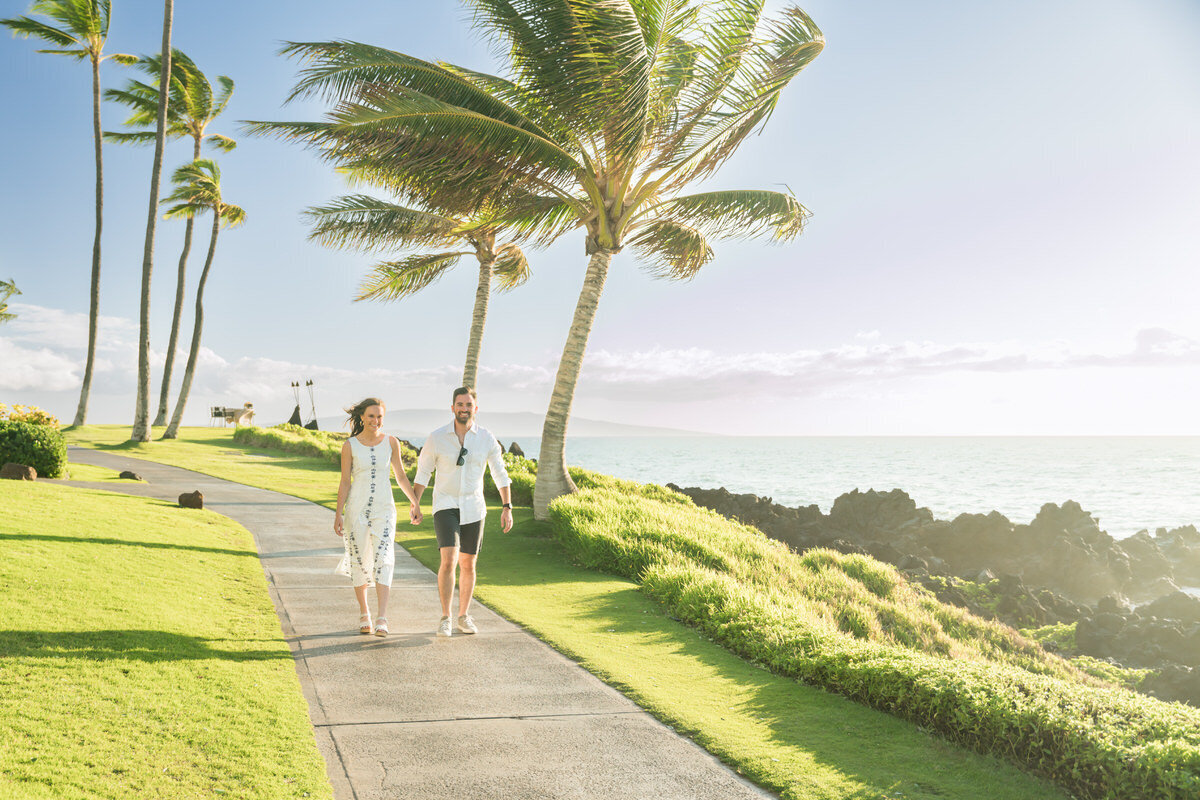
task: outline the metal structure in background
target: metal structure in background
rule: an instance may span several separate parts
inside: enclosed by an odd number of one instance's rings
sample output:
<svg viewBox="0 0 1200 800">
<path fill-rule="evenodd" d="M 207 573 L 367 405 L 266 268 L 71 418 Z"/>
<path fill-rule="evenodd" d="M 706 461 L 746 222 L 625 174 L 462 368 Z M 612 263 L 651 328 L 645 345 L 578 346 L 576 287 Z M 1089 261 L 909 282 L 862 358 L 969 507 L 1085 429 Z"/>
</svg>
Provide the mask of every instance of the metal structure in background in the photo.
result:
<svg viewBox="0 0 1200 800">
<path fill-rule="evenodd" d="M 304 383 L 309 393 L 311 412 L 311 416 L 310 421 L 304 424 L 305 428 L 311 430 L 319 430 L 315 406 L 314 381 L 309 379 Z M 299 407 L 297 398 L 297 416 Z"/>
</svg>

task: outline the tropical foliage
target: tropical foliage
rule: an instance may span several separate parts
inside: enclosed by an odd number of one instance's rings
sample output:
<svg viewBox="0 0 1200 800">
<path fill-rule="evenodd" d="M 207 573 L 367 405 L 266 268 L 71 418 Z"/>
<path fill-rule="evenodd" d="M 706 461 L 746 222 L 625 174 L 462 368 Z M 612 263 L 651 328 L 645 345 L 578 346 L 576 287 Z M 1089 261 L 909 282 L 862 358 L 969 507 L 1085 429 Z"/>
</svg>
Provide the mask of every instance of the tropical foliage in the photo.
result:
<svg viewBox="0 0 1200 800">
<path fill-rule="evenodd" d="M 67 450 L 64 438 L 57 426 L 13 419 L 0 420 L 0 464 L 15 463 L 34 468 L 40 477 L 57 478 L 62 476 L 67 462 Z"/>
<path fill-rule="evenodd" d="M 308 209 L 307 215 L 313 224 L 312 238 L 330 246 L 377 250 L 433 248 L 433 252 L 421 252 L 376 264 L 363 281 L 356 299 L 394 301 L 412 295 L 436 281 L 465 255 L 474 255 L 479 265 L 479 274 L 462 380 L 464 386 L 476 386 L 478 365 L 490 294 L 494 277 L 497 291 L 507 291 L 525 282 L 529 275 L 528 264 L 521 247 L 511 242 L 497 245 L 497 238 L 503 227 L 494 222 L 495 212 L 485 208 L 469 218 L 457 218 L 404 206 L 366 195 L 353 195 L 339 198 L 329 205 Z"/>
<path fill-rule="evenodd" d="M 771 115 L 788 83 L 823 50 L 823 36 L 811 19 L 795 5 L 765 18 L 762 2 L 659 2 L 655 0 L 540 0 L 536 2 L 473 0 L 476 24 L 507 57 L 509 75 L 501 77 L 353 42 L 293 43 L 284 51 L 307 60 L 293 96 L 321 96 L 335 104 L 323 122 L 255 123 L 251 128 L 306 143 L 330 161 L 386 175 L 389 187 L 434 209 L 458 213 L 479 208 L 487 199 L 501 198 L 503 219 L 517 234 L 545 243 L 577 227 L 584 228 L 589 265 L 557 373 L 542 434 L 534 513 L 544 518 L 551 498 L 576 489 L 565 467 L 564 437 L 587 342 L 612 258 L 628 245 L 653 276 L 688 280 L 713 258 L 710 238 L 762 236 L 785 241 L 800 234 L 809 212 L 790 194 L 763 190 L 733 190 L 687 193 L 695 183 L 713 174 Z"/>
<path fill-rule="evenodd" d="M 0 20 L 0 25 L 10 28 L 15 36 L 38 38 L 55 46 L 38 52 L 68 56 L 76 60 L 89 59 L 92 73 L 92 109 L 95 167 L 95 220 L 90 288 L 89 335 L 84 376 L 74 424 L 85 424 L 95 361 L 99 300 L 99 288 L 101 264 L 101 240 L 103 213 L 103 172 L 100 112 L 100 64 L 108 58 L 125 65 L 136 63 L 137 57 L 126 54 L 103 54 L 111 19 L 111 0 L 38 0 L 31 5 L 29 13 L 47 18 L 46 22 L 27 16 Z"/>
<path fill-rule="evenodd" d="M 0 324 L 6 323 L 16 318 L 16 314 L 8 311 L 8 301 L 11 296 L 21 294 L 14 281 L 6 281 L 0 280 Z"/>
<path fill-rule="evenodd" d="M 218 76 L 215 93 L 212 83 L 185 53 L 175 48 L 170 59 L 172 73 L 168 98 L 165 136 L 171 139 L 189 137 L 193 140 L 193 160 L 200 159 L 202 143 L 206 141 L 211 147 L 228 152 L 236 147 L 236 141 L 227 136 L 206 133 L 207 126 L 223 112 L 233 92 L 234 82 L 226 76 Z M 157 79 L 162 69 L 162 60 L 158 55 L 142 57 L 136 66 L 155 80 L 151 83 L 131 79 L 123 89 L 105 91 L 105 99 L 125 105 L 132 111 L 124 125 L 136 130 L 121 132 L 106 132 L 103 137 L 112 143 L 153 144 L 156 138 L 158 91 Z M 153 425 L 166 425 L 168 397 L 182 314 L 186 282 L 186 265 L 192 242 L 194 219 L 188 216 L 185 226 L 184 242 L 178 264 L 174 311 L 161 384 L 158 410 Z"/>
<path fill-rule="evenodd" d="M 167 218 L 192 217 L 208 211 L 213 217 L 211 235 L 207 255 L 198 285 L 195 308 L 195 319 L 190 349 L 183 380 L 173 415 L 163 437 L 169 439 L 176 437 L 194 377 L 198 357 L 203 325 L 203 294 L 213 262 L 221 225 L 238 226 L 244 222 L 246 214 L 242 208 L 225 202 L 222 196 L 220 168 L 211 160 L 201 159 L 178 168 L 171 179 L 176 188 L 162 203 L 171 205 L 166 212 Z"/>
</svg>

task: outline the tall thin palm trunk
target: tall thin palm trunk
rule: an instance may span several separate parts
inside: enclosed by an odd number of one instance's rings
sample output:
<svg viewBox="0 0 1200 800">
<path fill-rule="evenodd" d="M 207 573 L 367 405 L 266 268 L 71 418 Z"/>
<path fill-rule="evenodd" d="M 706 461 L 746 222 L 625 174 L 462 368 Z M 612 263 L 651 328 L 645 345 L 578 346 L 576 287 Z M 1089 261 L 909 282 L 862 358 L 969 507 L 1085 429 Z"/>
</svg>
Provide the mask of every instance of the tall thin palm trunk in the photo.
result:
<svg viewBox="0 0 1200 800">
<path fill-rule="evenodd" d="M 101 101 L 99 68 L 100 58 L 93 53 L 91 58 L 93 85 L 93 120 L 96 173 L 95 190 L 95 230 L 92 255 L 89 316 L 89 332 L 85 371 L 78 405 L 73 425 L 85 425 L 94 367 L 97 334 L 101 261 L 101 242 L 103 207 L 103 184 L 102 139 L 100 105 Z"/>
<path fill-rule="evenodd" d="M 149 311 L 154 242 L 158 210 L 159 190 L 165 138 L 167 102 L 170 86 L 171 64 L 171 38 L 173 18 L 173 0 L 164 0 L 164 11 L 156 143 L 151 183 L 149 209 L 142 266 L 137 394 L 134 421 L 131 433 L 131 441 L 150 441 L 149 410 L 150 379 L 149 360 Z"/>
<path fill-rule="evenodd" d="M 163 436 L 164 439 L 176 439 L 194 377 L 200 346 L 203 323 L 203 294 L 214 256 L 222 217 L 215 208 L 213 214 L 214 219 L 207 256 L 198 285 L 195 307 L 195 319 L 191 343 L 180 390 L 172 418 Z"/>
<path fill-rule="evenodd" d="M 567 471 L 565 460 L 565 439 L 573 398 L 589 336 L 614 252 L 601 249 L 592 254 L 557 373 L 550 403 L 545 417 L 538 461 L 538 473 L 534 490 L 534 519 L 546 519 L 550 502 L 556 497 L 577 491 Z"/>
<path fill-rule="evenodd" d="M 462 386 L 476 387 L 478 363 L 481 349 L 481 343 L 487 315 L 495 258 L 479 256 L 480 270 L 469 338 L 462 379 Z"/>
<path fill-rule="evenodd" d="M 188 217 L 186 221 L 183 246 L 177 269 L 177 284 L 173 317 L 160 392 L 159 404 L 153 426 L 161 426 L 167 424 L 169 390 L 173 369 L 173 365 L 177 344 L 185 295 L 186 277 L 186 267 L 192 241 L 194 225 L 194 217 Z M 194 138 L 194 148 L 193 161 L 198 160 L 201 154 L 201 140 L 198 136 Z"/>
</svg>

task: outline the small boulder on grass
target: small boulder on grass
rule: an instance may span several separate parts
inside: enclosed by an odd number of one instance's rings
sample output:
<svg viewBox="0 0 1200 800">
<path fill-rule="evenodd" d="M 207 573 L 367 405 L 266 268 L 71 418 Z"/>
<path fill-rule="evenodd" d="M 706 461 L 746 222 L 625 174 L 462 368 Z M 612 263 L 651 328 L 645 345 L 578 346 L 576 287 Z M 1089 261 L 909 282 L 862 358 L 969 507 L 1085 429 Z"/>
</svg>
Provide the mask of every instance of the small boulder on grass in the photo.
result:
<svg viewBox="0 0 1200 800">
<path fill-rule="evenodd" d="M 123 471 L 119 474 L 119 479 L 127 479 L 131 480 L 142 481 L 143 479 L 140 475 L 131 471 L 127 470 Z"/>
<path fill-rule="evenodd" d="M 34 481 L 37 477 L 37 471 L 33 467 L 13 462 L 7 462 L 0 469 L 0 479 L 27 480 Z"/>
<path fill-rule="evenodd" d="M 203 494 L 198 490 L 188 493 L 184 493 L 179 496 L 178 501 L 179 506 L 183 508 L 203 509 Z"/>
</svg>

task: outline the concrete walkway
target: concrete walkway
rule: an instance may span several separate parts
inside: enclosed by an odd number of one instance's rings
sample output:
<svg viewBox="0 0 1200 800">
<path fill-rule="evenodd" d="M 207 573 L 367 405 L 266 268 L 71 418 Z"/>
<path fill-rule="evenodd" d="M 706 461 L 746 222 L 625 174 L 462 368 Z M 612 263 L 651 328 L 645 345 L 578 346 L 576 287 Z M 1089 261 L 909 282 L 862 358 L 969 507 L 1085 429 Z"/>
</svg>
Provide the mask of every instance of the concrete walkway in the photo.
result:
<svg viewBox="0 0 1200 800">
<path fill-rule="evenodd" d="M 389 610 L 391 636 L 384 639 L 357 634 L 357 608 L 347 579 L 331 573 L 343 550 L 332 530 L 332 511 L 306 501 L 173 467 L 97 450 L 70 448 L 69 461 L 138 472 L 147 483 L 68 483 L 175 501 L 180 493 L 200 489 L 206 506 L 251 530 L 309 709 L 317 745 L 325 760 L 335 797 L 342 800 L 480 798 L 687 798 L 767 798 L 772 796 L 745 781 L 700 748 L 650 717 L 625 697 L 520 628 L 476 602 L 472 609 L 481 633 L 440 639 L 433 634 L 440 615 L 435 575 L 399 547 Z"/>
</svg>

